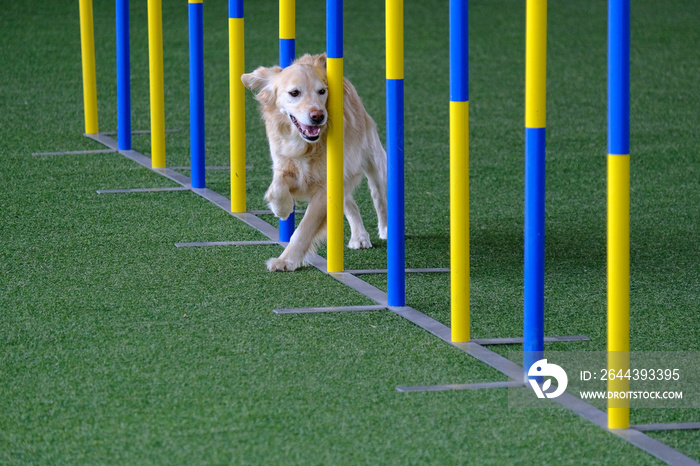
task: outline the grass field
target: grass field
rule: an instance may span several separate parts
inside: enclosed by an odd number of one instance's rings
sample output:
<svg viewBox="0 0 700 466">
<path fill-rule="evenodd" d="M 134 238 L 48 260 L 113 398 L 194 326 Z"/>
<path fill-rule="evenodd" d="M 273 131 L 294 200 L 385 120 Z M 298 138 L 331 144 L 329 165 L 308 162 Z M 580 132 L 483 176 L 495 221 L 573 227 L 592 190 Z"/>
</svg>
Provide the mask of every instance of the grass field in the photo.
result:
<svg viewBox="0 0 700 466">
<path fill-rule="evenodd" d="M 98 189 L 176 186 L 173 182 L 116 154 L 34 156 L 36 152 L 103 149 L 84 135 L 78 1 L 5 2 L 0 20 L 0 209 L 0 464 L 659 464 L 655 458 L 566 410 L 510 410 L 504 389 L 398 394 L 395 386 L 497 381 L 504 376 L 391 312 L 277 316 L 273 308 L 372 304 L 369 300 L 312 267 L 284 275 L 266 272 L 264 260 L 280 253 L 279 246 L 175 248 L 176 242 L 264 239 L 262 235 L 192 192 L 97 195 Z M 631 350 L 700 351 L 700 132 L 697 127 L 700 109 L 700 4 L 692 0 L 638 0 L 632 4 L 632 91 Z M 546 236 L 546 334 L 590 336 L 590 342 L 548 344 L 547 350 L 604 350 L 606 342 L 605 236 L 606 208 L 606 1 L 549 1 Z M 470 1 L 470 149 L 472 337 L 489 338 L 522 335 L 524 72 L 524 1 Z M 446 1 L 406 2 L 406 267 L 449 267 L 448 30 Z M 385 138 L 384 4 L 375 0 L 345 1 L 345 75 L 352 80 Z M 189 165 L 187 9 L 185 0 L 163 2 L 166 122 L 167 166 Z M 204 2 L 207 165 L 229 165 L 227 1 Z M 117 131 L 114 1 L 94 0 L 100 131 Z M 145 2 L 131 1 L 132 128 L 149 128 L 148 52 Z M 277 2 L 246 1 L 246 70 L 277 61 Z M 247 100 L 248 209 L 265 209 L 262 197 L 270 178 L 267 141 L 251 95 Z M 407 304 L 449 326 L 449 275 L 425 274 L 407 277 Z M 297 0 L 297 54 L 325 50 L 325 11 L 323 1 Z M 355 195 L 376 248 L 368 251 L 345 250 L 347 269 L 384 268 L 387 244 L 378 239 L 368 191 L 364 183 Z M 632 424 L 700 421 L 699 409 L 633 409 Z M 700 462 L 700 431 L 648 434 Z M 208 171 L 207 187 L 228 197 L 228 172 Z M 134 150 L 150 155 L 149 135 L 133 135 Z M 362 278 L 386 290 L 385 276 Z M 504 355 L 519 346 L 491 348 Z"/>
</svg>

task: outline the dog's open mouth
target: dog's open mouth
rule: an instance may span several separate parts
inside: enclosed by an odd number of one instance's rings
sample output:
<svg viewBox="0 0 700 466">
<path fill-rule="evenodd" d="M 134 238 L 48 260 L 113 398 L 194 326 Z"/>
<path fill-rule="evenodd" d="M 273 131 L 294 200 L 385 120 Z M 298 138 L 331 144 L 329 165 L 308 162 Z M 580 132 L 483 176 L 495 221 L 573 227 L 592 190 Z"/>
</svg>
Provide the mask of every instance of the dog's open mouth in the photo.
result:
<svg viewBox="0 0 700 466">
<path fill-rule="evenodd" d="M 304 139 L 311 142 L 318 140 L 320 135 L 321 126 L 311 126 L 305 125 L 297 120 L 293 115 L 289 115 L 291 120 L 297 128 Z"/>
</svg>

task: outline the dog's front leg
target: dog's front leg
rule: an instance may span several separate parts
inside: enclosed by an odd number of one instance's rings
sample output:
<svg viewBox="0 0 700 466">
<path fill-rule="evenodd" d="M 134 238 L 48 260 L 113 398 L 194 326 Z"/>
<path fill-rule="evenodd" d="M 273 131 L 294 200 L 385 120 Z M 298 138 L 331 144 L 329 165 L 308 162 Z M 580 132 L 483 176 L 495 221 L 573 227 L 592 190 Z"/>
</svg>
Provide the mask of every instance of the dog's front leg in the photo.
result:
<svg viewBox="0 0 700 466">
<path fill-rule="evenodd" d="M 264 197 L 273 213 L 282 220 L 286 220 L 292 212 L 294 208 L 294 200 L 290 192 L 290 189 L 282 171 L 274 170 L 273 175 L 273 179 Z"/>
<path fill-rule="evenodd" d="M 305 255 L 315 247 L 315 243 L 324 232 L 324 227 L 326 219 L 326 193 L 322 192 L 314 195 L 310 200 L 304 216 L 298 227 L 292 236 L 289 243 L 279 258 L 272 258 L 267 261 L 267 266 L 270 271 L 293 271 L 302 265 Z"/>
</svg>

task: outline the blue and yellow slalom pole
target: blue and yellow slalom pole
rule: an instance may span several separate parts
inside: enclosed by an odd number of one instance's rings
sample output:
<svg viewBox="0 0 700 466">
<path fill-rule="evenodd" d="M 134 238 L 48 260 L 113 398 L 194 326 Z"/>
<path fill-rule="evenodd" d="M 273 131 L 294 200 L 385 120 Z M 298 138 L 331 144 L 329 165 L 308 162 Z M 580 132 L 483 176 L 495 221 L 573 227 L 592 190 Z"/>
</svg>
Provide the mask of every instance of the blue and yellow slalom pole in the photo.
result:
<svg viewBox="0 0 700 466">
<path fill-rule="evenodd" d="M 192 188 L 205 188 L 205 143 L 204 108 L 204 83 L 203 60 L 203 0 L 188 0 L 189 42 L 189 67 L 190 89 L 190 150 L 191 180 Z"/>
<path fill-rule="evenodd" d="M 284 68 L 290 65 L 295 60 L 295 0 L 279 0 L 279 63 L 280 67 Z"/>
<path fill-rule="evenodd" d="M 148 24 L 149 46 L 149 68 L 151 121 L 151 150 L 152 168 L 165 168 L 165 139 L 163 59 L 162 22 L 162 0 L 148 0 Z"/>
<path fill-rule="evenodd" d="M 343 145 L 343 87 L 343 0 L 327 0 L 326 8 L 327 50 L 328 110 L 329 125 L 327 139 L 327 272 L 342 272 L 344 268 L 344 228 Z"/>
<path fill-rule="evenodd" d="M 524 240 L 524 374 L 525 379 L 531 365 L 543 357 L 544 345 L 544 267 L 545 173 L 546 85 L 547 25 L 547 0 L 527 0 L 526 13 L 526 80 L 525 121 L 525 217 Z"/>
<path fill-rule="evenodd" d="M 96 82 L 95 51 L 94 40 L 93 5 L 92 0 L 80 0 L 79 5 L 81 40 L 82 72 L 83 76 L 84 111 L 85 119 L 85 134 L 95 134 L 99 132 L 98 122 Z"/>
<path fill-rule="evenodd" d="M 629 325 L 630 249 L 630 144 L 629 140 L 630 84 L 630 0 L 609 0 L 608 77 L 608 193 L 607 230 L 608 343 L 608 369 L 625 374 L 629 368 L 629 352 L 630 348 Z M 629 399 L 608 398 L 608 428 L 613 429 L 629 429 Z M 608 379 L 608 392 L 628 392 L 630 379 L 622 378 Z"/>
<path fill-rule="evenodd" d="M 292 64 L 295 58 L 295 0 L 279 0 L 279 66 L 284 68 Z M 279 219 L 279 241 L 289 242 L 295 230 L 295 220 L 294 209 L 286 220 Z"/>
<path fill-rule="evenodd" d="M 388 228 L 387 253 L 388 285 L 388 305 L 393 306 L 405 306 L 405 250 L 404 175 L 404 55 L 403 0 L 386 0 L 386 46 L 387 140 L 387 224 Z"/>
<path fill-rule="evenodd" d="M 129 30 L 129 0 L 116 0 L 116 38 L 117 70 L 118 132 L 118 150 L 131 150 L 131 110 L 130 87 L 130 53 Z"/>
<path fill-rule="evenodd" d="M 450 45 L 450 220 L 451 254 L 450 266 L 451 274 L 451 337 L 453 342 L 468 342 L 470 338 L 470 313 L 469 206 L 469 112 L 468 21 L 468 0 L 450 0 L 449 13 Z"/>
<path fill-rule="evenodd" d="M 246 212 L 246 173 L 245 106 L 245 89 L 240 78 L 244 71 L 244 0 L 229 0 L 229 82 L 230 104 L 230 175 L 231 211 L 239 213 Z"/>
</svg>

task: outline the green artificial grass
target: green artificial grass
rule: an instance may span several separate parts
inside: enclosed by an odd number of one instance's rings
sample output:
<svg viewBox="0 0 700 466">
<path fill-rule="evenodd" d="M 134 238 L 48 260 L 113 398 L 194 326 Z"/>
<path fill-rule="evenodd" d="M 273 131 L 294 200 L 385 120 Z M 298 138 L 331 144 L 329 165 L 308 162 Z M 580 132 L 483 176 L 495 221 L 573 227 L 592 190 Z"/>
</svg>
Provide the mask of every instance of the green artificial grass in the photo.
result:
<svg viewBox="0 0 700 466">
<path fill-rule="evenodd" d="M 266 272 L 265 260 L 281 253 L 278 246 L 175 248 L 176 242 L 262 240 L 264 236 L 191 192 L 96 194 L 98 189 L 168 187 L 176 184 L 116 154 L 34 156 L 34 152 L 103 149 L 84 136 L 78 3 L 41 1 L 8 3 L 1 18 L 0 78 L 0 212 L 0 462 L 7 464 L 534 464 L 659 464 L 652 457 L 568 411 L 511 409 L 506 390 L 398 393 L 396 386 L 498 381 L 506 377 L 390 312 L 308 315 L 274 315 L 275 308 L 373 304 L 369 299 L 309 266 L 287 275 Z M 631 350 L 699 351 L 700 160 L 696 113 L 700 110 L 698 5 L 691 0 L 642 1 L 632 5 L 632 217 Z M 601 351 L 606 345 L 605 234 L 606 212 L 606 2 L 554 2 L 549 4 L 546 235 L 546 334 L 590 336 L 591 342 L 547 344 L 547 350 Z M 470 1 L 470 133 L 471 325 L 473 338 L 522 336 L 524 71 L 524 2 Z M 406 2 L 406 267 L 449 267 L 448 14 L 446 2 Z M 385 138 L 384 3 L 345 1 L 345 74 L 352 80 Z M 166 128 L 167 165 L 174 167 L 189 165 L 187 9 L 183 2 L 163 2 Z M 205 2 L 206 165 L 228 165 L 228 103 L 227 2 Z M 100 131 L 116 131 L 116 84 L 113 1 L 94 0 Z M 132 128 L 149 128 L 148 52 L 145 3 L 131 2 Z M 277 1 L 246 2 L 246 70 L 277 62 Z M 263 195 L 271 177 L 267 143 L 253 97 L 246 102 L 248 209 L 265 209 Z M 415 274 L 406 277 L 407 304 L 449 326 L 449 275 Z M 344 252 L 347 269 L 384 268 L 387 242 L 378 239 L 369 192 L 364 182 L 355 193 L 375 249 Z M 325 9 L 319 2 L 297 0 L 297 54 L 325 50 Z M 633 409 L 633 424 L 700 421 L 699 409 Z M 700 432 L 690 431 L 648 434 L 700 461 Z M 228 197 L 228 172 L 208 171 L 207 187 Z M 150 155 L 149 135 L 133 135 L 134 150 Z M 386 290 L 386 276 L 362 276 L 362 280 Z M 503 356 L 521 346 L 490 347 Z"/>
</svg>

